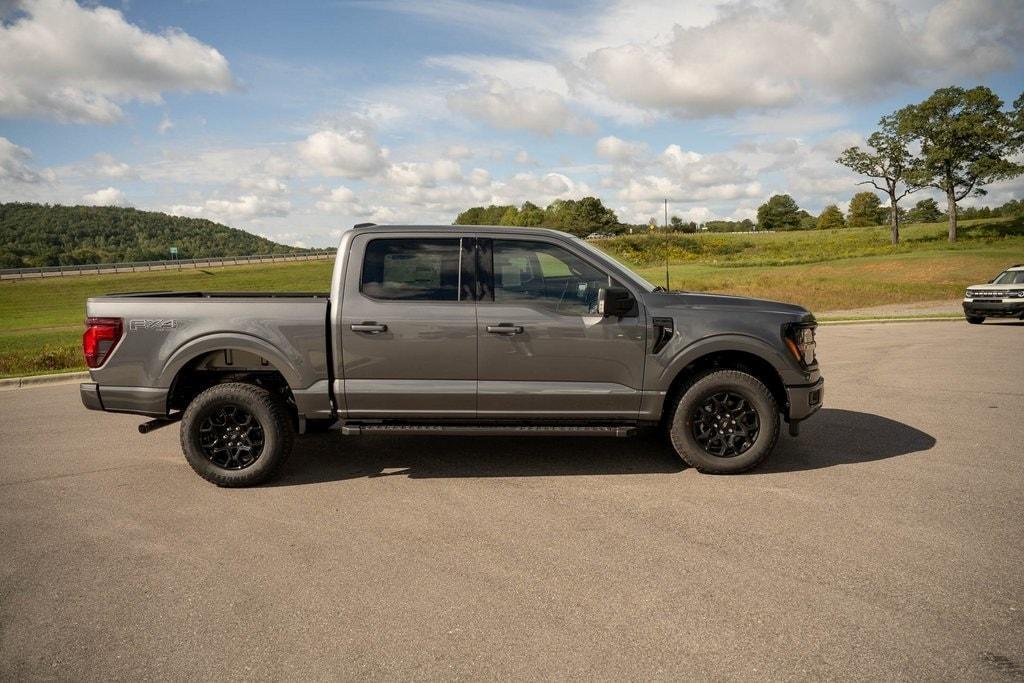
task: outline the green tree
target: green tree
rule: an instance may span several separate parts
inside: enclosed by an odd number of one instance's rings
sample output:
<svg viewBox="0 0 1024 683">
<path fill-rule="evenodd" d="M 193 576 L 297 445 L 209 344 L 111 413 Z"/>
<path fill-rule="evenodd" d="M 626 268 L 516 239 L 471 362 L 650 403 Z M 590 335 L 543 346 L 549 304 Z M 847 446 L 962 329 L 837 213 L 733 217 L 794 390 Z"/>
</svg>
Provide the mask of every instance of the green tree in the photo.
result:
<svg viewBox="0 0 1024 683">
<path fill-rule="evenodd" d="M 513 206 L 509 206 L 502 215 L 498 224 L 502 226 L 515 226 L 519 225 L 519 211 Z"/>
<path fill-rule="evenodd" d="M 758 228 L 762 230 L 795 230 L 800 228 L 801 222 L 800 209 L 791 196 L 787 194 L 774 195 L 764 204 L 759 207 L 757 215 Z"/>
<path fill-rule="evenodd" d="M 522 204 L 519 212 L 517 225 L 528 227 L 533 227 L 542 226 L 544 219 L 544 211 L 539 207 L 531 202 L 527 201 Z"/>
<path fill-rule="evenodd" d="M 1024 174 L 1024 166 L 1009 160 L 1024 144 L 1020 110 L 1024 99 L 1024 95 L 1015 100 L 1013 112 L 1003 112 L 1004 102 L 986 86 L 979 86 L 968 90 L 958 87 L 948 87 L 937 90 L 922 103 L 901 108 L 895 115 L 901 133 L 921 143 L 921 152 L 908 173 L 908 182 L 914 186 L 936 188 L 945 194 L 947 205 L 949 242 L 955 242 L 957 234 L 957 202 L 969 196 L 985 195 L 984 185 Z"/>
<path fill-rule="evenodd" d="M 907 220 L 911 223 L 929 223 L 938 222 L 943 219 L 943 215 L 935 199 L 931 198 L 919 200 L 908 213 Z"/>
<path fill-rule="evenodd" d="M 842 228 L 846 227 L 846 222 L 842 212 L 835 203 L 825 207 L 817 219 L 817 229 L 829 229 Z"/>
<path fill-rule="evenodd" d="M 853 227 L 859 227 L 880 225 L 884 218 L 884 212 L 881 207 L 881 200 L 877 195 L 871 192 L 859 192 L 852 197 L 848 213 L 848 226 Z"/>
<path fill-rule="evenodd" d="M 872 133 L 867 142 L 870 150 L 863 150 L 857 146 L 846 149 L 836 161 L 841 164 L 870 179 L 857 184 L 869 184 L 888 195 L 890 203 L 888 212 L 892 244 L 899 244 L 899 224 L 900 212 L 898 208 L 898 201 L 914 190 L 906 182 L 906 175 L 913 162 L 913 158 L 907 149 L 909 134 L 901 132 L 896 116 L 888 115 L 879 120 L 880 130 Z"/>
</svg>

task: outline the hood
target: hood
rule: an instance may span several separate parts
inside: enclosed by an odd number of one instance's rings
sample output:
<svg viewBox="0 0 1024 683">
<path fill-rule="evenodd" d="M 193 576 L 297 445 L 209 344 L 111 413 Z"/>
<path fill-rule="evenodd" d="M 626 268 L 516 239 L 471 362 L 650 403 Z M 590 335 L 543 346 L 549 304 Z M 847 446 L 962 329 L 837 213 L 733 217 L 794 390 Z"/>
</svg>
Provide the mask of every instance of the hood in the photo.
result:
<svg viewBox="0 0 1024 683">
<path fill-rule="evenodd" d="M 1012 290 L 1019 290 L 1024 289 L 1024 283 L 1010 284 L 997 284 L 985 283 L 981 284 L 970 285 L 966 288 L 969 290 L 991 291 Z"/>
<path fill-rule="evenodd" d="M 755 310 L 759 312 L 784 314 L 799 319 L 810 317 L 813 321 L 813 315 L 805 308 L 798 305 L 770 300 L 739 296 L 699 293 L 679 292 L 651 292 L 644 295 L 645 302 L 653 309 L 677 308 L 736 309 Z"/>
</svg>

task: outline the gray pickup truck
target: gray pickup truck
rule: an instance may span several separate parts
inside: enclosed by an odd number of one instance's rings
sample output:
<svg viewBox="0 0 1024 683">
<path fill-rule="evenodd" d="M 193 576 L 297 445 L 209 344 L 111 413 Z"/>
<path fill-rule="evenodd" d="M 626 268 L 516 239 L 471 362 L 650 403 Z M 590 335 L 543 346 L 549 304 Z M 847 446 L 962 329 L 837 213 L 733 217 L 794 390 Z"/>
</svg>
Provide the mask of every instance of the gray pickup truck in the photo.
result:
<svg viewBox="0 0 1024 683">
<path fill-rule="evenodd" d="M 220 486 L 249 486 L 271 478 L 289 455 L 296 433 L 330 429 L 339 436 L 375 433 L 416 434 L 626 436 L 645 426 L 664 428 L 678 456 L 702 472 L 734 474 L 761 463 L 777 442 L 782 417 L 796 436 L 798 424 L 822 407 L 823 385 L 815 355 L 815 318 L 801 306 L 747 298 L 661 290 L 582 240 L 553 230 L 458 226 L 358 226 L 341 237 L 329 294 L 168 292 L 120 294 L 88 299 L 83 348 L 93 381 L 80 386 L 86 408 L 149 416 L 142 433 L 181 420 L 181 443 L 187 461 L 199 475 Z"/>
</svg>

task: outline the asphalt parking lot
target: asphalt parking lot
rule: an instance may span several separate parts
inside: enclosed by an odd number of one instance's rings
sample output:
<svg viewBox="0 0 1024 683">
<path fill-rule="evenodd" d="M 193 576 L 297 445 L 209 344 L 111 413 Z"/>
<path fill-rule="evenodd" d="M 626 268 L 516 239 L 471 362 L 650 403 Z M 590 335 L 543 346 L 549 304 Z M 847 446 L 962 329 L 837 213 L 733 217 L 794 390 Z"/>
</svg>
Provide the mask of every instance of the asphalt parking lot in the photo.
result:
<svg viewBox="0 0 1024 683">
<path fill-rule="evenodd" d="M 536 678 L 665 679 L 693 678 L 1021 679 L 1024 669 L 1024 325 L 934 322 L 824 327 L 818 332 L 828 406 L 794 440 L 784 435 L 770 462 L 746 476 L 714 477 L 686 469 L 654 439 L 343 437 L 333 434 L 302 438 L 280 482 L 254 490 L 219 490 L 194 475 L 180 454 L 175 427 L 144 436 L 134 430 L 141 418 L 87 412 L 78 402 L 77 385 L 0 392 L 0 679 L 425 679 Z"/>
</svg>

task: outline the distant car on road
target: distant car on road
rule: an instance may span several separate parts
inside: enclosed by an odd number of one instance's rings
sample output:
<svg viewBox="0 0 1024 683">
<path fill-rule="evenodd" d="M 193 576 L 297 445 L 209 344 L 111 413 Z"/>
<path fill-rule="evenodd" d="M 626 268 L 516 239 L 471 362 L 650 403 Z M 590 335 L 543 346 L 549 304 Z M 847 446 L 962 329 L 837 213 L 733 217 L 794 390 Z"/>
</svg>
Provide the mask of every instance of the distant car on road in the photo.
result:
<svg viewBox="0 0 1024 683">
<path fill-rule="evenodd" d="M 963 307 L 967 321 L 972 324 L 981 324 L 988 317 L 1018 317 L 1024 320 L 1024 264 L 1017 264 L 1007 269 L 989 283 L 972 285 L 967 288 L 963 302 Z"/>
</svg>

